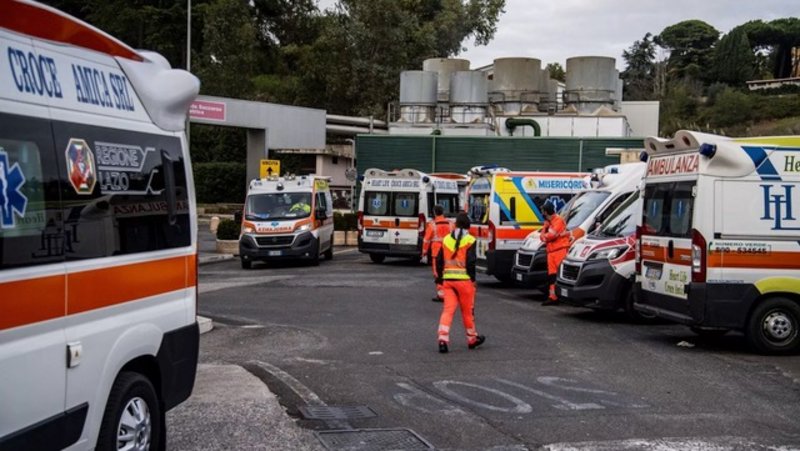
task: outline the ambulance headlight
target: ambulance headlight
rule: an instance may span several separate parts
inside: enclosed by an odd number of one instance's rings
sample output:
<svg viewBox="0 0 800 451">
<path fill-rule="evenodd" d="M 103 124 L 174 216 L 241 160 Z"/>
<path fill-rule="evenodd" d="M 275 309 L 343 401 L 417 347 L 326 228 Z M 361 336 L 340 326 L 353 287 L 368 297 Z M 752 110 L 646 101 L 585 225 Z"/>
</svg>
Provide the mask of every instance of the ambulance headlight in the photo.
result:
<svg viewBox="0 0 800 451">
<path fill-rule="evenodd" d="M 307 231 L 311 229 L 311 225 L 310 223 L 306 223 L 306 224 L 301 225 L 295 229 L 298 232 L 302 232 Z"/>
<path fill-rule="evenodd" d="M 243 233 L 247 234 L 252 233 L 256 230 L 252 227 L 250 226 L 246 226 L 242 228 L 243 232 Z"/>
<path fill-rule="evenodd" d="M 699 153 L 704 156 L 708 158 L 713 158 L 716 152 L 717 148 L 716 144 L 704 143 L 700 146 L 699 151 Z"/>
<path fill-rule="evenodd" d="M 628 250 L 629 246 L 620 246 L 607 248 L 593 252 L 586 260 L 596 260 L 605 259 L 612 260 L 618 257 L 623 254 Z"/>
</svg>

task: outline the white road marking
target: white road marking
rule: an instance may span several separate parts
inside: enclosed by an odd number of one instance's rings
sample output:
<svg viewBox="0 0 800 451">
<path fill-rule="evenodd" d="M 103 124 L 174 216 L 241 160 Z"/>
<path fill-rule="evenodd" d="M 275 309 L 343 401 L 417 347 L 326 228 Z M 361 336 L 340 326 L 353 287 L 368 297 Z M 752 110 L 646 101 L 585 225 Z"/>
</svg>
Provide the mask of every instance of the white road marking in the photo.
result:
<svg viewBox="0 0 800 451">
<path fill-rule="evenodd" d="M 564 442 L 542 446 L 542 450 L 553 451 L 622 451 L 631 450 L 667 451 L 680 450 L 713 451 L 729 451 L 741 449 L 767 449 L 777 451 L 798 449 L 792 446 L 766 446 L 744 437 L 722 436 L 724 437 L 705 437 L 699 438 L 685 437 L 654 439 L 636 439 L 601 441 L 592 441 L 568 443 Z"/>
<path fill-rule="evenodd" d="M 380 351 L 372 351 L 367 354 L 371 355 L 383 355 L 384 353 Z"/>
<path fill-rule="evenodd" d="M 531 413 L 533 409 L 529 404 L 511 395 L 496 389 L 466 382 L 452 381 L 445 380 L 434 382 L 434 386 L 448 396 L 461 402 L 489 410 L 508 413 Z M 481 390 L 491 393 L 512 403 L 515 407 L 501 407 L 473 400 L 454 391 L 449 387 L 458 385 Z"/>
<path fill-rule="evenodd" d="M 198 292 L 201 294 L 217 291 L 230 288 L 256 285 L 275 281 L 292 279 L 296 277 L 292 275 L 286 275 L 284 276 L 245 277 L 235 277 L 226 279 L 221 282 L 204 282 L 201 280 L 198 287 Z"/>
<path fill-rule="evenodd" d="M 399 382 L 395 384 L 410 393 L 398 393 L 393 396 L 394 400 L 403 406 L 427 413 L 432 414 L 441 414 L 450 415 L 457 414 L 462 415 L 467 413 L 457 406 L 436 397 L 416 387 L 404 382 Z"/>
<path fill-rule="evenodd" d="M 359 250 L 356 248 L 352 248 L 354 249 L 348 249 L 335 252 L 334 253 L 333 255 L 339 255 L 357 252 Z"/>
<path fill-rule="evenodd" d="M 536 395 L 556 402 L 558 404 L 553 404 L 552 407 L 562 410 L 579 410 L 600 409 L 604 409 L 604 406 L 594 403 L 574 403 L 564 398 L 557 396 L 519 384 L 515 382 L 499 378 L 495 378 L 497 381 L 528 392 L 532 393 Z"/>
</svg>

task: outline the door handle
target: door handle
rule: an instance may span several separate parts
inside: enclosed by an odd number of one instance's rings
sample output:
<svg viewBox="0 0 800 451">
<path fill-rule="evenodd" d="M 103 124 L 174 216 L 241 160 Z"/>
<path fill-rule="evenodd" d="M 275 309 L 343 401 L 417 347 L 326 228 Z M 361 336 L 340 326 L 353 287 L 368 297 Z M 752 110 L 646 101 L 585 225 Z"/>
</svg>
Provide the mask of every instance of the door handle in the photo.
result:
<svg viewBox="0 0 800 451">
<path fill-rule="evenodd" d="M 674 255 L 674 241 L 672 240 L 671 239 L 668 243 L 667 252 L 668 250 L 668 258 L 672 259 Z"/>
</svg>

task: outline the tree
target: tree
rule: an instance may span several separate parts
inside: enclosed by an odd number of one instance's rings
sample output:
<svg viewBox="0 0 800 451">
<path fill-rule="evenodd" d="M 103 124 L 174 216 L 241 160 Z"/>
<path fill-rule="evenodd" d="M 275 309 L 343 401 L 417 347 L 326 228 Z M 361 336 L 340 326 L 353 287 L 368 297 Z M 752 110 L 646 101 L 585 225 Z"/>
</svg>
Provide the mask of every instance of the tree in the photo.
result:
<svg viewBox="0 0 800 451">
<path fill-rule="evenodd" d="M 743 86 L 746 81 L 751 79 L 754 73 L 755 57 L 744 29 L 740 27 L 736 27 L 723 37 L 716 46 L 714 56 L 714 67 L 717 81 L 734 86 Z"/>
<path fill-rule="evenodd" d="M 206 16 L 203 32 L 204 43 L 202 51 L 193 68 L 195 72 L 202 81 L 201 93 L 240 98 L 247 98 L 252 91 L 252 79 L 256 74 L 257 53 L 256 24 L 250 7 L 245 0 L 214 0 L 206 8 Z"/>
<path fill-rule="evenodd" d="M 312 104 L 342 114 L 383 115 L 388 102 L 397 96 L 399 89 L 399 75 L 401 71 L 420 67 L 424 59 L 432 57 L 445 57 L 459 54 L 464 39 L 473 38 L 477 44 L 485 44 L 493 37 L 505 0 L 339 0 L 335 9 L 323 17 L 319 36 L 304 57 L 301 82 L 304 89 L 299 103 Z"/>
<path fill-rule="evenodd" d="M 740 26 L 746 33 L 750 43 L 754 49 L 771 49 L 772 59 L 772 74 L 774 78 L 787 78 L 798 71 L 797 60 L 793 64 L 792 49 L 800 46 L 800 18 L 793 17 L 777 19 L 767 23 L 760 20 L 751 21 Z"/>
<path fill-rule="evenodd" d="M 626 63 L 626 68 L 620 75 L 623 80 L 625 92 L 624 98 L 631 100 L 650 100 L 656 97 L 656 74 L 655 51 L 655 44 L 650 33 L 646 33 L 644 37 L 640 40 L 635 41 L 631 47 L 623 52 L 623 58 Z"/>
<path fill-rule="evenodd" d="M 557 62 L 553 62 L 555 63 L 550 63 L 546 65 L 546 69 L 549 73 L 549 77 L 554 80 L 559 80 L 557 81 L 565 82 L 565 71 L 563 67 Z"/>
<path fill-rule="evenodd" d="M 687 20 L 667 27 L 654 39 L 655 43 L 671 52 L 668 61 L 668 71 L 672 80 L 687 77 L 698 79 L 705 79 L 709 77 L 713 56 L 713 47 L 719 36 L 719 31 L 707 23 L 699 20 Z"/>
</svg>

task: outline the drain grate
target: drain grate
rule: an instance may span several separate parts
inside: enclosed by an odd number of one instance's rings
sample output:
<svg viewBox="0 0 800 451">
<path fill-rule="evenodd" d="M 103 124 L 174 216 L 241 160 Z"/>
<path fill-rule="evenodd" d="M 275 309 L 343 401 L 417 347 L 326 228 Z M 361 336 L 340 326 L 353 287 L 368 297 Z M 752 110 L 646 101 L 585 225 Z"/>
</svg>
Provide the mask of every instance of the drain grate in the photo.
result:
<svg viewBox="0 0 800 451">
<path fill-rule="evenodd" d="M 305 419 L 318 420 L 346 420 L 370 418 L 377 416 L 375 412 L 366 406 L 300 406 L 298 409 Z"/>
<path fill-rule="evenodd" d="M 325 448 L 330 450 L 343 451 L 359 451 L 420 450 L 430 450 L 435 448 L 410 429 L 361 429 L 359 430 L 347 430 L 321 431 L 316 433 Z"/>
</svg>

